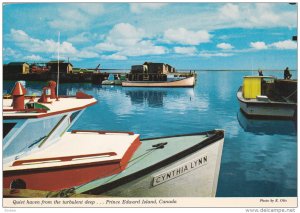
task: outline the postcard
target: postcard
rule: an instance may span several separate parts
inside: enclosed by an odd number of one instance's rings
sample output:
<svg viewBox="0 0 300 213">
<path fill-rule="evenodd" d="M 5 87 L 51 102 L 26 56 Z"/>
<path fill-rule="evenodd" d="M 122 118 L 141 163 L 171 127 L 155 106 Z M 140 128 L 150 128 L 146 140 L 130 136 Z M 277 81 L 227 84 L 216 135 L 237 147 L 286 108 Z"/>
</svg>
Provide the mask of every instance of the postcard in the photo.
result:
<svg viewBox="0 0 300 213">
<path fill-rule="evenodd" d="M 88 2 L 2 2 L 3 23 L 2 116 L 3 134 L 2 145 L 3 193 L 3 207 L 7 212 L 29 208 L 72 208 L 76 207 L 109 208 L 139 207 L 144 208 L 245 208 L 247 212 L 269 212 L 275 208 L 294 213 L 297 206 L 297 87 L 298 63 L 297 38 L 298 4 L 285 2 L 268 3 L 254 2 L 163 2 Z"/>
</svg>

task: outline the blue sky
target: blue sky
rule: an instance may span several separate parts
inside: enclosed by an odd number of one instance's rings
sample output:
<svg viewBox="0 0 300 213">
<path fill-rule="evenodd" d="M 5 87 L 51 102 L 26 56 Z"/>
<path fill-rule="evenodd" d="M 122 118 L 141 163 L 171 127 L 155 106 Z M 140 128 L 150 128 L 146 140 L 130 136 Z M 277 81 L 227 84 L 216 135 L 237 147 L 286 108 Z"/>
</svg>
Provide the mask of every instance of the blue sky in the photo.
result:
<svg viewBox="0 0 300 213">
<path fill-rule="evenodd" d="M 141 64 L 145 61 L 161 62 L 168 63 L 178 69 L 284 69 L 287 65 L 292 69 L 297 69 L 297 43 L 292 40 L 292 36 L 297 35 L 297 5 L 291 5 L 287 3 L 28 3 L 24 4 L 3 4 L 3 52 L 4 64 L 13 61 L 44 62 L 56 59 L 58 46 L 57 38 L 60 31 L 60 51 L 61 59 L 69 59 L 75 67 L 95 68 L 100 62 L 102 68 L 120 68 L 129 69 L 132 64 Z"/>
</svg>

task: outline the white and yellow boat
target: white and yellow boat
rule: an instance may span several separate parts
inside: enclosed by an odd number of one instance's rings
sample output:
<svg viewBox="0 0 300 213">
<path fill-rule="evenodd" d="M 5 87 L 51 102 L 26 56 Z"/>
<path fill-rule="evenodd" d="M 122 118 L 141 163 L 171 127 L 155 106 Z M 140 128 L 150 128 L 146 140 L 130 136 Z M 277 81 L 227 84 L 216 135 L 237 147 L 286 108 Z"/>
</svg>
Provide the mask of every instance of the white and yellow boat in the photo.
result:
<svg viewBox="0 0 300 213">
<path fill-rule="evenodd" d="M 243 86 L 240 87 L 237 93 L 237 97 L 239 102 L 241 111 L 248 117 L 255 118 L 278 119 L 295 119 L 297 111 L 297 101 L 295 97 L 297 96 L 297 81 L 293 80 L 278 80 L 274 77 L 270 76 L 245 76 L 243 82 Z M 292 86 L 293 89 L 288 92 L 286 90 L 288 84 Z"/>
</svg>

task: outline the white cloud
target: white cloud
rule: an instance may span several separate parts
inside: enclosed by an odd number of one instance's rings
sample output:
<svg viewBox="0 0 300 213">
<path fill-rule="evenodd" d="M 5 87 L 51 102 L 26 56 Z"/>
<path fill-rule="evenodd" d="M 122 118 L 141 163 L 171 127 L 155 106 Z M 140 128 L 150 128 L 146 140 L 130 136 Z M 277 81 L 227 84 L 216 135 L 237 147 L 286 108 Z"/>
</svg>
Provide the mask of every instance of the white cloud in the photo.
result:
<svg viewBox="0 0 300 213">
<path fill-rule="evenodd" d="M 95 49 L 101 52 L 114 52 L 112 55 L 108 56 L 111 59 L 121 60 L 120 59 L 124 60 L 125 57 L 130 56 L 154 55 L 166 54 L 167 50 L 164 46 L 157 46 L 148 38 L 146 33 L 143 29 L 139 28 L 127 23 L 119 23 L 114 26 L 109 32 L 106 37 L 104 41 L 95 45 Z"/>
<path fill-rule="evenodd" d="M 228 28 L 234 27 L 251 28 L 259 28 L 264 27 L 268 28 L 273 27 L 296 27 L 297 21 L 297 13 L 280 9 L 280 4 L 268 3 L 239 3 L 235 4 L 231 3 L 227 3 L 219 9 L 219 13 L 214 20 L 212 19 L 215 27 Z"/>
<path fill-rule="evenodd" d="M 168 6 L 162 10 L 151 16 L 143 15 L 139 16 L 137 23 L 145 29 L 146 29 L 148 33 L 161 34 L 164 29 L 174 29 L 182 27 L 191 31 L 205 30 L 208 32 L 212 32 L 219 29 L 238 28 L 246 28 L 250 29 L 261 28 L 286 27 L 293 28 L 297 28 L 297 7 L 291 6 L 285 3 L 247 3 L 241 2 L 243 3 L 227 3 L 229 4 L 220 3 L 203 5 L 199 4 L 172 4 L 172 6 Z"/>
<path fill-rule="evenodd" d="M 107 41 L 115 44 L 118 45 L 125 46 L 123 45 L 128 46 L 133 45 L 140 41 L 142 38 L 146 36 L 146 34 L 144 30 L 140 28 L 137 28 L 130 24 L 126 23 L 118 23 L 120 24 L 116 24 L 109 33 L 107 37 Z"/>
<path fill-rule="evenodd" d="M 5 48 L 3 48 L 3 59 L 6 60 L 18 60 L 22 59 L 22 54 L 17 50 L 13 49 L 9 47 Z"/>
<path fill-rule="evenodd" d="M 11 58 L 17 58 L 21 56 L 21 54 L 15 50 L 12 50 L 14 49 L 7 47 L 9 48 L 3 48 L 3 56 L 7 58 L 13 57 Z"/>
<path fill-rule="evenodd" d="M 250 47 L 251 47 L 258 50 L 268 49 L 268 47 L 265 43 L 265 42 L 258 41 L 256 42 L 252 42 L 250 43 Z"/>
<path fill-rule="evenodd" d="M 270 44 L 270 47 L 273 47 L 277 49 L 297 49 L 297 43 L 291 40 L 284 40 L 286 41 L 281 41 Z"/>
<path fill-rule="evenodd" d="M 217 47 L 224 50 L 229 50 L 234 48 L 231 44 L 227 43 L 221 43 L 217 44 Z"/>
<path fill-rule="evenodd" d="M 251 42 L 249 46 L 257 50 L 261 50 L 273 48 L 274 49 L 297 49 L 297 43 L 291 40 L 283 40 L 285 41 L 280 41 L 269 44 L 267 44 L 264 42 L 260 41 L 256 42 Z"/>
<path fill-rule="evenodd" d="M 231 53 L 213 53 L 203 52 L 198 55 L 202 57 L 208 57 L 206 58 L 213 57 L 229 57 L 234 55 Z"/>
<path fill-rule="evenodd" d="M 81 32 L 83 33 L 77 34 L 67 39 L 68 42 L 74 43 L 78 43 L 78 44 L 82 43 L 86 43 L 94 41 L 94 40 L 103 39 L 103 35 L 99 35 L 95 33 L 85 32 Z"/>
<path fill-rule="evenodd" d="M 205 43 L 209 42 L 211 37 L 213 36 L 208 33 L 208 32 L 204 30 L 196 31 L 190 31 L 184 28 L 179 28 L 175 29 L 169 29 L 164 32 L 164 40 L 171 43 L 173 42 L 181 44 L 194 45 L 198 45 L 201 43 Z"/>
<path fill-rule="evenodd" d="M 151 10 L 159 9 L 164 6 L 168 4 L 166 3 L 130 3 L 130 11 L 134 13 L 143 13 L 145 11 L 150 9 Z"/>
<path fill-rule="evenodd" d="M 120 51 L 121 54 L 128 56 L 134 56 L 151 55 L 159 55 L 164 54 L 168 51 L 167 50 L 165 47 L 161 46 L 157 46 L 152 43 L 153 42 L 148 40 L 144 40 L 134 44 L 136 45 L 128 48 L 125 48 Z"/>
<path fill-rule="evenodd" d="M 197 49 L 194 47 L 174 47 L 174 52 L 179 54 L 194 55 L 196 53 Z"/>
<path fill-rule="evenodd" d="M 28 34 L 21 30 L 19 30 L 11 29 L 10 35 L 13 40 L 17 46 L 18 46 L 25 49 L 24 50 L 31 52 L 39 52 L 50 53 L 57 52 L 58 48 L 58 43 L 55 41 L 50 39 L 42 40 L 31 38 Z M 78 51 L 76 49 L 71 43 L 67 42 L 62 42 L 60 45 L 60 52 L 63 53 L 67 53 L 74 54 Z"/>
<path fill-rule="evenodd" d="M 237 19 L 240 18 L 240 10 L 239 6 L 231 3 L 229 3 L 223 6 L 219 9 L 220 15 L 221 15 L 225 18 L 233 19 Z"/>
<path fill-rule="evenodd" d="M 123 49 L 119 46 L 117 46 L 113 43 L 107 41 L 105 42 L 99 43 L 96 45 L 95 46 L 96 49 L 102 51 L 117 51 Z"/>
<path fill-rule="evenodd" d="M 29 55 L 24 57 L 25 60 L 32 61 L 37 61 L 35 62 L 40 61 L 46 60 L 45 59 L 38 55 L 36 55 L 32 54 L 34 55 Z"/>
<path fill-rule="evenodd" d="M 78 52 L 78 53 L 74 55 L 80 58 L 94 58 L 99 57 L 99 54 L 93 51 L 85 50 L 84 49 L 79 51 Z"/>
<path fill-rule="evenodd" d="M 42 40 L 30 37 L 28 34 L 21 30 L 11 29 L 10 36 L 15 43 L 15 45 L 22 48 L 24 52 L 40 53 L 47 54 L 50 58 L 56 57 L 58 50 L 58 42 L 50 39 Z M 71 42 L 62 41 L 59 46 L 60 57 L 65 59 L 70 58 L 73 60 L 78 60 L 81 58 L 94 58 L 99 57 L 99 54 L 92 50 L 93 49 L 85 48 L 79 50 L 73 46 Z M 24 56 L 29 60 L 45 60 L 42 58 L 40 58 L 34 54 L 35 55 Z M 13 52 L 9 49 L 8 49 L 11 55 Z"/>
<path fill-rule="evenodd" d="M 98 3 L 77 3 L 74 5 L 74 9 L 77 10 L 84 12 L 86 15 L 95 16 L 102 14 L 104 12 L 104 8 L 102 4 Z"/>
<path fill-rule="evenodd" d="M 114 60 L 127 60 L 127 57 L 125 56 L 120 55 L 116 54 L 111 54 L 113 55 L 105 55 L 101 56 L 101 58 L 109 60 L 111 59 Z"/>
<path fill-rule="evenodd" d="M 55 29 L 57 29 L 61 31 L 72 31 L 82 29 L 88 29 L 96 18 L 104 12 L 104 9 L 102 4 L 96 3 L 73 3 L 71 4 L 65 4 L 59 5 L 57 9 L 58 13 L 56 17 L 55 16 L 52 20 L 48 22 L 49 26 Z"/>
</svg>

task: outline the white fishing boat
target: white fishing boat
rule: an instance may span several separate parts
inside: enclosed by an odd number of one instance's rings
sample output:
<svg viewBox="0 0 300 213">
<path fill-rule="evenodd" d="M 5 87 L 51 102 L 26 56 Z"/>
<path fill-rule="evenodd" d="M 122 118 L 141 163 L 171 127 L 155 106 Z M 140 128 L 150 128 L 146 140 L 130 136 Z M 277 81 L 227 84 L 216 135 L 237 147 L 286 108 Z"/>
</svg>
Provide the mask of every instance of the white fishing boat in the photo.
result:
<svg viewBox="0 0 300 213">
<path fill-rule="evenodd" d="M 221 129 L 212 131 L 194 134 L 155 138 L 142 139 L 140 146 L 129 161 L 126 169 L 121 172 L 102 179 L 95 180 L 89 183 L 74 188 L 75 193 L 96 194 L 121 197 L 213 197 L 216 195 L 224 138 L 224 133 Z"/>
<path fill-rule="evenodd" d="M 195 83 L 195 78 L 194 76 L 190 76 L 185 78 L 175 79 L 163 81 L 126 81 L 122 82 L 122 86 L 125 87 L 194 87 Z"/>
<path fill-rule="evenodd" d="M 295 98 L 297 95 L 297 81 L 287 80 L 278 80 L 271 76 L 244 76 L 243 86 L 240 87 L 237 93 L 237 97 L 242 111 L 246 116 L 254 118 L 261 118 L 284 119 L 294 119 L 296 116 L 297 105 L 297 101 Z M 287 94 L 285 87 L 288 85 L 283 83 L 293 83 L 292 90 Z"/>
<path fill-rule="evenodd" d="M 55 93 L 55 83 L 51 82 L 48 87 L 43 88 L 43 94 L 39 97 L 26 96 L 26 90 L 20 83 L 16 83 L 11 96 L 3 99 L 3 125 L 4 129 L 3 148 L 3 188 L 8 189 L 25 189 L 53 191 L 71 189 L 76 193 L 84 193 L 121 196 L 215 196 L 219 174 L 224 136 L 223 130 L 217 130 L 200 133 L 148 139 L 140 139 L 140 135 L 129 132 L 90 130 L 79 130 L 67 131 L 74 121 L 85 108 L 97 102 L 92 96 L 79 92 L 75 96 L 69 97 L 63 96 L 57 97 Z"/>
</svg>

